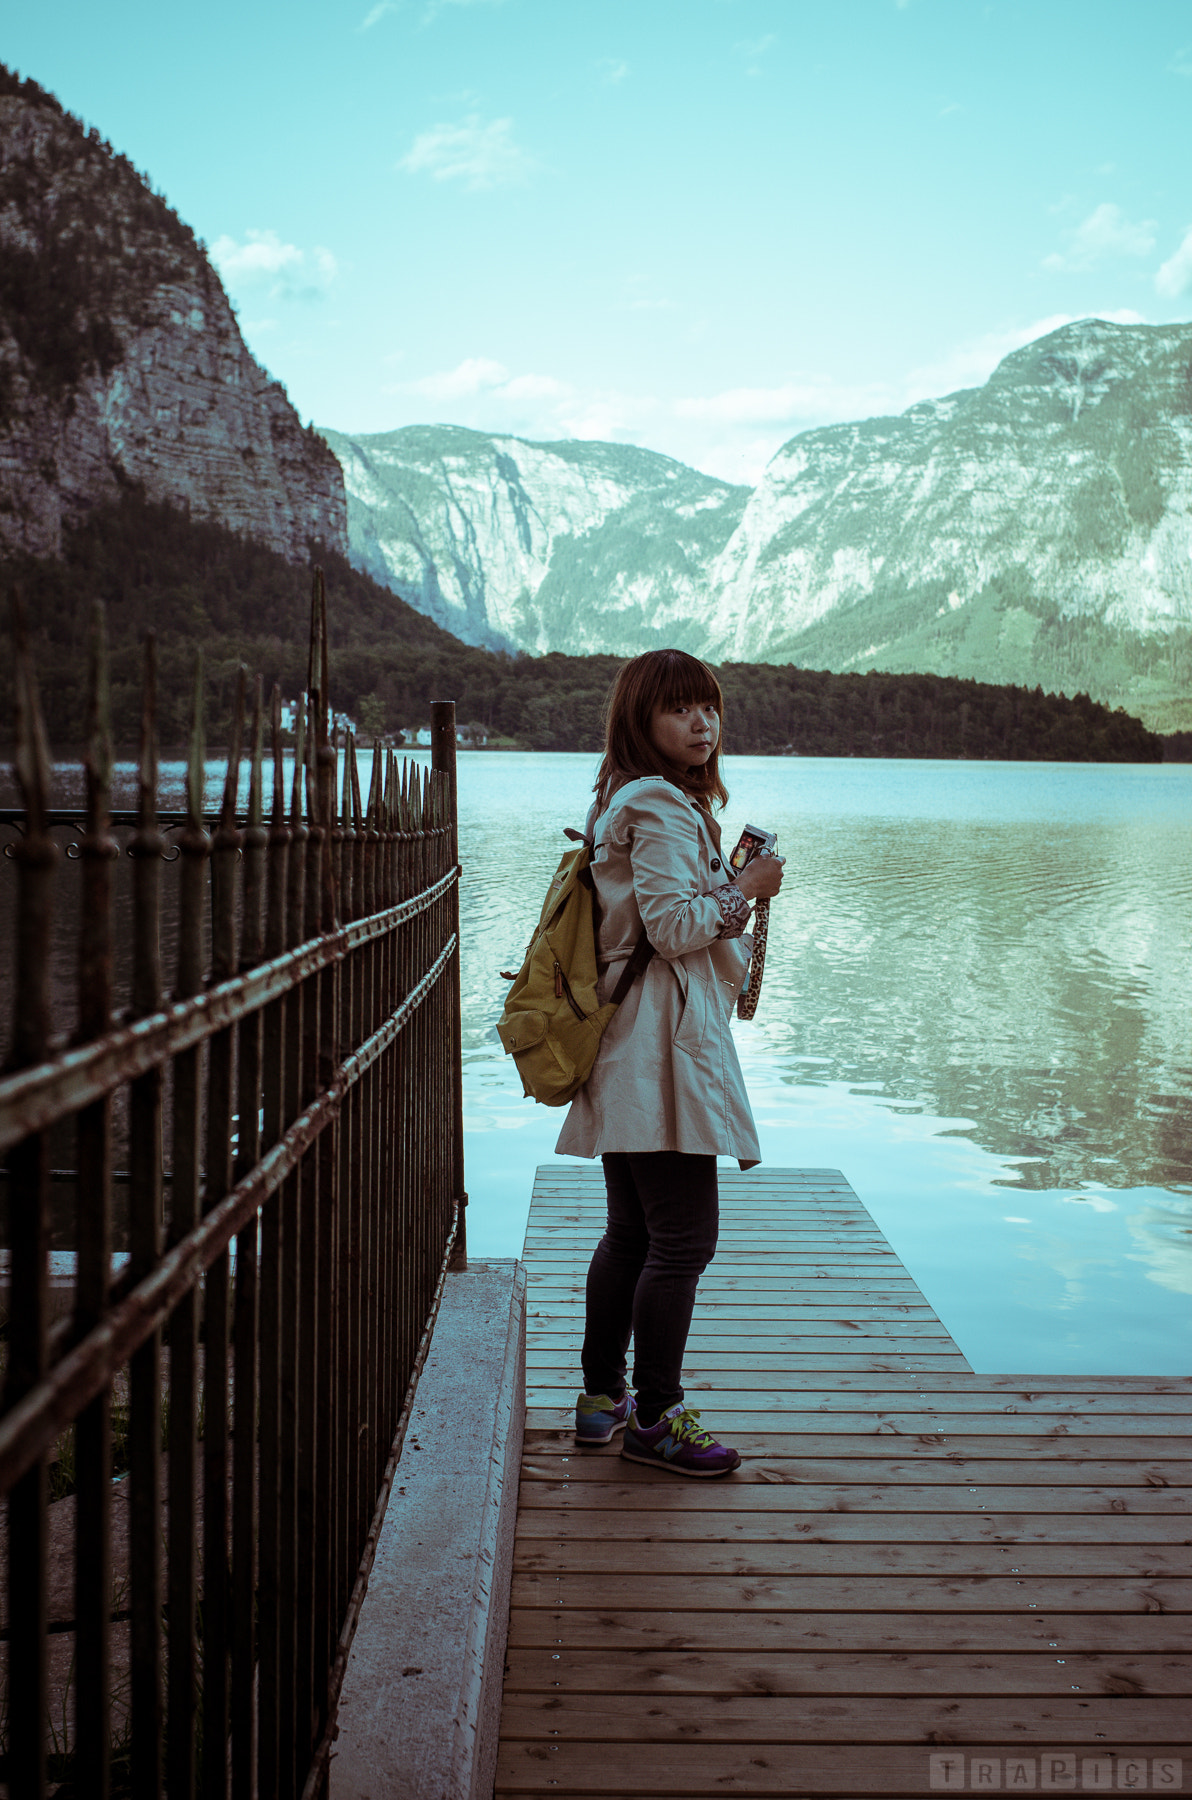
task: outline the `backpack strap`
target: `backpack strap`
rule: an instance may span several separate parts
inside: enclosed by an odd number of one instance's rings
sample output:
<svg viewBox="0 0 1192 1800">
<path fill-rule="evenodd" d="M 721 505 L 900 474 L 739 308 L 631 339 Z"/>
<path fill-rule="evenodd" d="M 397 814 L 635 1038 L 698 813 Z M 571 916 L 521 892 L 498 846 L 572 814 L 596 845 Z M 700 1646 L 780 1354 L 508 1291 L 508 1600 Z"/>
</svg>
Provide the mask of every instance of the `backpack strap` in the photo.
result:
<svg viewBox="0 0 1192 1800">
<path fill-rule="evenodd" d="M 609 1004 L 618 1006 L 622 1003 L 634 981 L 642 974 L 656 953 L 644 928 L 610 998 Z M 593 893 L 594 926 L 598 929 L 599 921 L 599 904 L 594 882 L 589 868 L 584 868 L 576 878 Z M 587 842 L 591 849 L 594 844 L 593 838 L 585 838 L 585 834 L 572 828 L 564 827 L 564 836 L 575 842 Z"/>
<path fill-rule="evenodd" d="M 633 983 L 644 971 L 656 953 L 648 938 L 647 933 L 644 928 L 610 998 L 610 1004 L 618 1006 L 622 1003 Z"/>
</svg>

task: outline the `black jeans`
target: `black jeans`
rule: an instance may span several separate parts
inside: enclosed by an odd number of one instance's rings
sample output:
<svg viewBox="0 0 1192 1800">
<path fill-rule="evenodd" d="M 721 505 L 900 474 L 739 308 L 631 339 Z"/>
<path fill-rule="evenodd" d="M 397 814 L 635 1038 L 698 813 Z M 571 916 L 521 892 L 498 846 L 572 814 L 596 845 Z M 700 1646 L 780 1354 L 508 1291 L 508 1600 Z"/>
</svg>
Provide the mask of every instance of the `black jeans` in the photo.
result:
<svg viewBox="0 0 1192 1800">
<path fill-rule="evenodd" d="M 626 1388 L 626 1356 L 631 1336 L 634 1343 L 634 1382 L 638 1412 L 647 1426 L 682 1398 L 681 1369 L 699 1277 L 715 1253 L 718 1231 L 718 1198 L 716 1157 L 667 1152 L 635 1154 L 617 1153 L 602 1156 L 608 1199 L 608 1224 L 589 1266 L 582 1366 L 586 1392 L 619 1396 Z"/>
</svg>

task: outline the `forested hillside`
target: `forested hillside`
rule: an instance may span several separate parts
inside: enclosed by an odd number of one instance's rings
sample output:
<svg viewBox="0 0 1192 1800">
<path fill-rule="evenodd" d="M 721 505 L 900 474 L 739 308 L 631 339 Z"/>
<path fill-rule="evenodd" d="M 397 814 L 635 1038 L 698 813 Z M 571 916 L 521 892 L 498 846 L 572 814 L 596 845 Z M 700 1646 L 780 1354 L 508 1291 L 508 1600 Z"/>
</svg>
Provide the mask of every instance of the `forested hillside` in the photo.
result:
<svg viewBox="0 0 1192 1800">
<path fill-rule="evenodd" d="M 130 489 L 116 505 L 98 509 L 66 533 L 61 559 L 10 556 L 0 567 L 4 591 L 18 581 L 30 616 L 48 729 L 58 747 L 82 738 L 88 607 L 98 596 L 108 608 L 115 732 L 126 746 L 136 741 L 142 642 L 150 627 L 158 633 L 163 742 L 179 744 L 185 736 L 195 652 L 205 652 L 211 741 L 223 735 L 240 662 L 293 698 L 305 681 L 309 574 L 273 551 L 210 522 L 197 522 Z M 726 696 L 726 745 L 737 753 L 1137 761 L 1161 760 L 1164 744 L 1136 719 L 1089 700 L 929 675 L 837 674 L 782 665 L 735 663 L 719 669 Z M 431 698 L 454 698 L 459 721 L 528 749 L 590 751 L 601 743 L 601 710 L 620 657 L 511 656 L 464 645 L 332 551 L 321 551 L 329 593 L 333 702 L 367 729 L 390 732 L 428 722 Z M 0 712 L 12 717 L 11 661 L 0 657 Z"/>
</svg>

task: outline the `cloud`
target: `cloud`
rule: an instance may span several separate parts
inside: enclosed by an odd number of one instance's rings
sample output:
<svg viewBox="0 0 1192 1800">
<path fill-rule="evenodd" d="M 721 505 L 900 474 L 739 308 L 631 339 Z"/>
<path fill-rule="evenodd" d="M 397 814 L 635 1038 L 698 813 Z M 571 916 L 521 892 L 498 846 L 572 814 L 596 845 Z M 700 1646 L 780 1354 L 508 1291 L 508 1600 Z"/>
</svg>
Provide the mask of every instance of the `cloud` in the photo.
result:
<svg viewBox="0 0 1192 1800">
<path fill-rule="evenodd" d="M 1192 46 L 1186 46 L 1178 49 L 1174 52 L 1172 59 L 1167 65 L 1168 71 L 1192 79 Z"/>
<path fill-rule="evenodd" d="M 734 44 L 734 53 L 747 60 L 754 60 L 764 55 L 778 43 L 777 34 L 769 33 L 758 38 L 742 40 Z"/>
<path fill-rule="evenodd" d="M 778 38 L 773 32 L 754 39 L 748 39 L 737 42 L 733 47 L 734 54 L 746 63 L 745 73 L 752 78 L 761 75 L 761 62 L 778 43 Z"/>
<path fill-rule="evenodd" d="M 319 245 L 307 252 L 292 244 L 283 242 L 275 231 L 249 228 L 242 243 L 225 234 L 219 237 L 211 248 L 211 256 L 227 283 L 234 288 L 266 292 L 272 298 L 309 299 L 323 296 L 334 282 L 338 271 L 337 262 L 331 251 Z"/>
<path fill-rule="evenodd" d="M 1058 313 L 1038 318 L 1025 325 L 988 333 L 955 346 L 936 361 L 913 369 L 901 383 L 902 408 L 923 399 L 937 397 L 983 384 L 1006 355 L 1083 317 L 1094 316 L 1113 323 L 1130 324 L 1144 323 L 1141 315 L 1130 309 L 1113 309 L 1078 315 Z"/>
<path fill-rule="evenodd" d="M 490 357 L 473 355 L 449 370 L 433 372 L 389 387 L 386 391 L 404 401 L 414 418 L 426 419 L 430 408 L 438 420 L 498 434 L 504 432 L 535 440 L 591 439 L 652 445 L 667 411 L 654 396 L 595 389 L 582 390 L 552 375 L 533 371 L 510 372 L 504 364 Z"/>
<path fill-rule="evenodd" d="M 623 61 L 611 58 L 603 58 L 598 62 L 597 67 L 601 80 L 607 84 L 619 84 L 629 75 L 629 65 Z"/>
<path fill-rule="evenodd" d="M 524 182 L 538 165 L 513 141 L 513 120 L 504 117 L 485 124 L 473 113 L 459 123 L 441 122 L 416 137 L 408 153 L 400 160 L 398 167 L 410 173 L 425 172 L 438 181 L 461 180 L 467 189 L 475 191 Z"/>
<path fill-rule="evenodd" d="M 628 275 L 623 281 L 621 307 L 632 312 L 668 312 L 676 310 L 675 302 L 657 290 L 650 276 L 636 273 Z"/>
<path fill-rule="evenodd" d="M 679 418 L 714 422 L 724 425 L 781 423 L 790 424 L 813 415 L 820 424 L 828 417 L 838 419 L 863 416 L 866 412 L 883 411 L 879 390 L 843 387 L 826 378 L 801 381 L 766 387 L 741 387 L 706 396 L 687 396 L 676 401 L 674 410 Z"/>
<path fill-rule="evenodd" d="M 389 13 L 395 13 L 403 10 L 403 0 L 377 0 L 358 28 L 362 32 L 370 29 Z M 422 16 L 422 23 L 427 24 L 432 22 L 436 15 L 448 5 L 503 4 L 503 0 L 428 0 Z"/>
<path fill-rule="evenodd" d="M 1156 291 L 1165 298 L 1178 299 L 1192 288 L 1192 226 L 1186 232 L 1181 243 L 1172 256 L 1161 265 L 1155 276 Z"/>
<path fill-rule="evenodd" d="M 736 387 L 709 394 L 683 396 L 667 409 L 674 424 L 666 443 L 657 437 L 650 444 L 727 480 L 755 483 L 781 446 L 800 432 L 877 416 L 898 415 L 917 403 L 984 384 L 1005 356 L 1077 319 L 1077 315 L 1058 313 L 956 345 L 934 360 L 887 381 L 849 383 L 821 374 L 796 374 L 774 385 Z M 1100 310 L 1095 316 L 1117 323 L 1143 323 L 1135 310 Z"/>
<path fill-rule="evenodd" d="M 1146 255 L 1153 249 L 1155 221 L 1148 220 L 1135 224 L 1129 221 L 1118 206 L 1112 203 L 1104 203 L 1096 208 L 1081 224 L 1063 234 L 1066 248 L 1043 259 L 1043 267 L 1052 271 L 1085 272 L 1110 257 Z"/>
<path fill-rule="evenodd" d="M 576 439 L 632 444 L 662 452 L 725 481 L 755 486 L 781 447 L 802 431 L 883 415 L 896 415 L 919 402 L 983 384 L 1006 355 L 1076 320 L 1078 316 L 1059 312 L 943 349 L 937 359 L 884 382 L 848 382 L 815 372 L 792 371 L 783 381 L 665 399 L 654 393 L 575 385 L 546 372 L 512 370 L 494 357 L 474 354 L 448 369 L 389 385 L 385 391 L 400 401 L 406 422 L 448 422 L 482 431 L 541 441 Z M 1134 310 L 1102 310 L 1095 316 L 1117 323 L 1143 323 Z"/>
<path fill-rule="evenodd" d="M 451 370 L 432 373 L 402 384 L 392 391 L 416 395 L 439 404 L 481 400 L 490 411 L 513 404 L 524 408 L 526 404 L 556 403 L 567 400 L 574 392 L 570 386 L 549 376 L 529 373 L 512 376 L 503 364 L 491 358 L 473 357 L 464 360 Z"/>
</svg>

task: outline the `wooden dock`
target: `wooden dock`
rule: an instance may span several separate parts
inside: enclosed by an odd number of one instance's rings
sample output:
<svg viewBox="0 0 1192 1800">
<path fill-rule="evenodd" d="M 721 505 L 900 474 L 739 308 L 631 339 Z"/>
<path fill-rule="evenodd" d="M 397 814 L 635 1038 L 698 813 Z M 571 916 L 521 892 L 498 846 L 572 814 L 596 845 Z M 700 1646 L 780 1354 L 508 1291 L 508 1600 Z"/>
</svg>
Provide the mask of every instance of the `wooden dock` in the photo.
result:
<svg viewBox="0 0 1192 1800">
<path fill-rule="evenodd" d="M 774 1170 L 721 1174 L 721 1249 L 701 1283 L 685 1374 L 688 1403 L 745 1458 L 738 1473 L 714 1482 L 686 1480 L 621 1461 L 618 1446 L 579 1452 L 571 1438 L 587 1263 L 604 1221 L 600 1165 L 539 1168 L 524 1248 L 529 1279 L 528 1404 L 496 1793 L 503 1800 L 532 1796 L 910 1796 L 1007 1788 L 1192 1792 L 1188 1638 L 1192 1384 L 1188 1380 L 975 1375 L 858 1198 L 835 1170 Z"/>
</svg>

